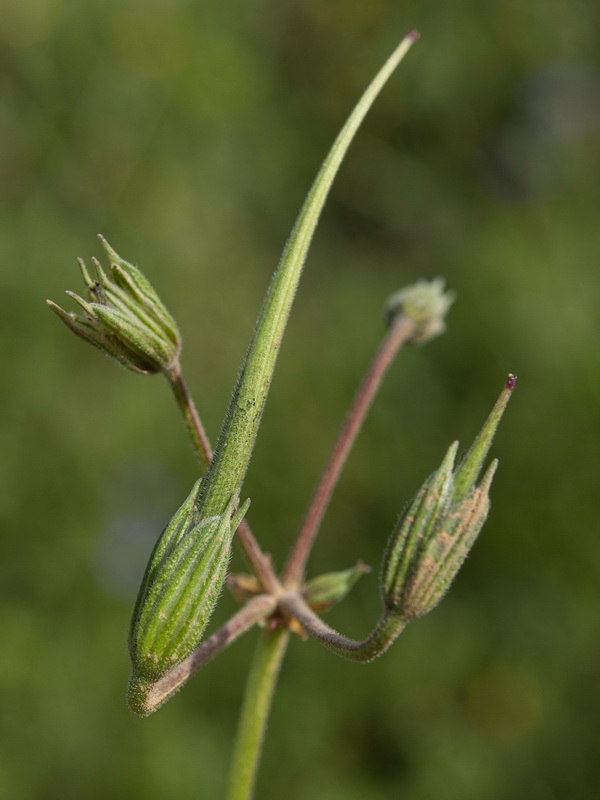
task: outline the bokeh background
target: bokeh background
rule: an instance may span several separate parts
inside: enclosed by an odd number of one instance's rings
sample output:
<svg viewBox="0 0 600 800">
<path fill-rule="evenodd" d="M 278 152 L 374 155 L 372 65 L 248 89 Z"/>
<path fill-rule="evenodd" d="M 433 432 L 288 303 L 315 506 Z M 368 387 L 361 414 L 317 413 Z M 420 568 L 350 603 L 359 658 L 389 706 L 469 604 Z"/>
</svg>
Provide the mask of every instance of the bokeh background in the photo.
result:
<svg viewBox="0 0 600 800">
<path fill-rule="evenodd" d="M 126 709 L 126 630 L 137 587 L 152 543 L 197 476 L 197 468 L 165 383 L 127 373 L 69 334 L 43 304 L 82 287 L 74 257 L 102 255 L 95 234 L 101 231 L 122 255 L 143 267 L 177 318 L 185 337 L 184 365 L 209 432 L 215 437 L 264 292 L 298 208 L 324 154 L 359 93 L 403 34 L 416 26 L 423 37 L 386 88 L 350 151 L 323 216 L 292 317 L 245 491 L 253 498 L 250 520 L 264 545 L 281 564 L 359 379 L 383 333 L 381 308 L 388 294 L 414 280 L 442 275 L 459 296 L 444 337 L 399 357 L 354 451 L 310 564 L 312 575 L 365 560 L 376 568 L 327 619 L 349 635 L 364 636 L 378 615 L 376 567 L 395 516 L 455 437 L 468 444 L 490 408 L 509 370 L 521 379 L 493 450 L 502 462 L 493 489 L 493 516 L 449 596 L 434 613 L 410 627 L 387 655 L 369 666 L 347 664 L 311 643 L 292 642 L 277 693 L 258 789 L 260 799 L 591 800 L 600 796 L 600 638 L 598 493 L 600 245 L 600 6 L 596 1 L 364 0 L 118 0 L 3 0 L 0 6 L 1 572 L 0 679 L 1 694 L 0 796 L 12 800 L 221 798 L 254 633 L 247 636 L 209 666 L 157 715 L 141 721 Z M 231 615 L 236 603 L 224 595 L 214 624 Z"/>
</svg>

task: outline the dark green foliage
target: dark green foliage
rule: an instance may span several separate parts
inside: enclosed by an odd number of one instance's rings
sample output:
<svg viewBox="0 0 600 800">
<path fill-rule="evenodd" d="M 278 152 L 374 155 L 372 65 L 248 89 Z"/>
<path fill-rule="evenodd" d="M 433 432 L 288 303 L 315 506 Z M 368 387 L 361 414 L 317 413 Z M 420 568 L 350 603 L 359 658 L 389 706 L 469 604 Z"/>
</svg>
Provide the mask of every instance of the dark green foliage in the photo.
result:
<svg viewBox="0 0 600 800">
<path fill-rule="evenodd" d="M 597 756 L 600 716 L 597 497 L 600 376 L 597 345 L 600 172 L 597 33 L 600 11 L 597 2 L 410 2 L 176 3 L 4 0 L 0 5 L 0 287 L 2 299 L 1 569 L 2 613 L 0 795 L 16 800 L 117 800 L 216 797 L 221 793 L 251 640 L 234 645 L 152 720 L 139 721 L 126 708 L 122 689 L 130 667 L 121 637 L 154 539 L 196 476 L 196 467 L 166 389 L 113 367 L 60 328 L 43 307 L 44 298 L 62 295 L 73 252 L 87 257 L 98 230 L 139 263 L 179 321 L 187 345 L 181 357 L 213 439 L 260 303 L 296 210 L 335 132 L 374 69 L 404 32 L 416 25 L 423 37 L 360 133 L 326 209 L 295 311 L 244 493 L 257 499 L 250 520 L 280 564 L 357 382 L 377 340 L 382 301 L 400 285 L 442 274 L 458 295 L 444 337 L 396 364 L 357 445 L 311 561 L 311 576 L 360 560 L 376 565 L 402 499 L 411 496 L 452 437 L 466 441 L 489 404 L 489 389 L 510 369 L 522 380 L 494 452 L 502 463 L 491 494 L 495 511 L 447 600 L 369 668 L 345 663 L 313 644 L 292 646 L 282 677 L 261 777 L 260 799 L 410 800 L 596 800 L 600 779 Z M 374 575 L 366 576 L 327 621 L 355 636 L 366 635 L 377 612 Z M 224 599 L 218 622 L 235 608 Z"/>
</svg>

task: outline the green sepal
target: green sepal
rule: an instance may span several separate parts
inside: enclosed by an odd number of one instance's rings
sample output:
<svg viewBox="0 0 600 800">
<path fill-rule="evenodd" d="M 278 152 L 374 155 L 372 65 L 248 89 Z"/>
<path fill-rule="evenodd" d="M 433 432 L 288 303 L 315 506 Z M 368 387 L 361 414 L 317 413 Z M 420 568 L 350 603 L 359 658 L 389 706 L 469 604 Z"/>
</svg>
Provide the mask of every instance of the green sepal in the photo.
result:
<svg viewBox="0 0 600 800">
<path fill-rule="evenodd" d="M 122 311 L 106 306 L 95 305 L 94 310 L 94 315 L 114 344 L 125 357 L 139 369 L 144 369 L 148 372 L 159 372 L 163 366 L 172 362 L 172 353 L 163 340 L 156 335 L 152 330 L 138 323 L 135 317 L 128 317 Z"/>
<path fill-rule="evenodd" d="M 475 440 L 460 462 L 455 472 L 454 499 L 459 500 L 466 496 L 476 483 L 501 419 L 517 382 L 517 377 L 510 373 L 506 380 L 504 388 Z"/>
<path fill-rule="evenodd" d="M 369 572 L 371 568 L 362 562 L 358 562 L 354 567 L 341 571 L 323 574 L 308 581 L 303 592 L 306 602 L 316 611 L 326 611 L 341 601 L 353 587 L 361 576 Z"/>
</svg>

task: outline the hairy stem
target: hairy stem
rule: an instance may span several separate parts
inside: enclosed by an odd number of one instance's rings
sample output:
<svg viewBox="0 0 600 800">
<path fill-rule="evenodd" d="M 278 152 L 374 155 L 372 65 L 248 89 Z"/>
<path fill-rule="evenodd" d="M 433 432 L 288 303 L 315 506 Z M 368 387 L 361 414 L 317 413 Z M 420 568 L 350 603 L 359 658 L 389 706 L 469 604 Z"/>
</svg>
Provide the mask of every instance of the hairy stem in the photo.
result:
<svg viewBox="0 0 600 800">
<path fill-rule="evenodd" d="M 365 663 L 373 660 L 387 650 L 406 626 L 407 621 L 390 613 L 385 613 L 373 631 L 366 639 L 359 641 L 343 636 L 328 625 L 314 612 L 300 595 L 292 593 L 280 598 L 279 607 L 300 622 L 307 631 L 328 649 L 345 659 L 361 663 Z"/>
<path fill-rule="evenodd" d="M 391 325 L 364 379 L 346 419 L 314 495 L 298 537 L 289 558 L 283 574 L 284 585 L 291 590 L 296 589 L 301 585 L 308 557 L 343 467 L 369 409 L 388 369 L 398 351 L 414 332 L 416 323 L 408 317 L 400 315 Z"/>
<path fill-rule="evenodd" d="M 214 633 L 194 652 L 160 679 L 147 694 L 147 713 L 151 713 L 163 703 L 185 683 L 191 675 L 205 665 L 215 656 L 260 620 L 272 613 L 276 606 L 277 602 L 274 598 L 264 593 L 252 599 L 224 625 Z"/>
<path fill-rule="evenodd" d="M 180 364 L 178 360 L 170 370 L 166 371 L 165 375 L 173 392 L 195 452 L 200 461 L 207 467 L 210 465 L 213 453 L 211 445 L 190 392 L 184 379 Z"/>
<path fill-rule="evenodd" d="M 261 632 L 247 684 L 230 771 L 227 800 L 251 800 L 254 794 L 254 788 L 273 695 L 281 664 L 289 639 L 289 630 L 279 629 L 273 632 Z"/>
<path fill-rule="evenodd" d="M 165 375 L 171 387 L 183 418 L 195 452 L 201 463 L 208 467 L 212 461 L 213 453 L 212 447 L 184 378 L 179 362 L 176 363 Z M 237 532 L 238 540 L 250 566 L 265 590 L 272 593 L 279 590 L 280 584 L 271 566 L 270 560 L 265 556 L 251 530 L 248 523 L 244 518 L 238 527 Z"/>
</svg>

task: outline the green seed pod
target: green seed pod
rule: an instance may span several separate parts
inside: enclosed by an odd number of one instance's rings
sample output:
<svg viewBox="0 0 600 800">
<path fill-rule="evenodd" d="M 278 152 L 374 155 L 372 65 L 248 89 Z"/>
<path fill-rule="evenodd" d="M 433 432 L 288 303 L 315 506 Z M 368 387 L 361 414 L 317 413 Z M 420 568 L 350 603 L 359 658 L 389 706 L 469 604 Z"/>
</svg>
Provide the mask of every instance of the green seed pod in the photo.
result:
<svg viewBox="0 0 600 800">
<path fill-rule="evenodd" d="M 363 574 L 370 572 L 370 567 L 359 561 L 354 567 L 346 570 L 324 574 L 311 579 L 305 586 L 304 595 L 306 600 L 313 610 L 318 611 L 328 610 L 344 598 Z"/>
<path fill-rule="evenodd" d="M 406 604 L 406 588 L 417 569 L 420 556 L 438 521 L 447 514 L 453 485 L 452 472 L 458 446 L 456 442 L 451 445 L 438 470 L 427 479 L 415 497 L 404 510 L 389 540 L 383 563 L 381 578 L 381 586 L 384 604 L 388 609 L 403 610 Z"/>
<path fill-rule="evenodd" d="M 146 571 L 130 625 L 129 648 L 133 667 L 129 696 L 131 708 L 138 713 L 145 713 L 144 698 L 151 685 L 196 649 L 212 614 L 224 582 L 231 552 L 231 540 L 249 505 L 249 500 L 234 514 L 238 496 L 233 497 L 222 514 L 218 516 L 199 519 L 195 505 L 200 487 L 198 482 L 190 495 L 166 527 L 156 545 Z"/>
<path fill-rule="evenodd" d="M 162 303 L 151 285 L 137 268 L 120 258 L 101 236 L 103 246 L 111 259 L 109 274 L 104 271 L 98 261 L 93 259 L 97 278 L 91 278 L 82 259 L 79 263 L 88 292 L 88 301 L 71 292 L 66 293 L 84 309 L 82 315 L 67 312 L 51 301 L 46 301 L 50 307 L 74 333 L 95 346 L 131 370 L 143 374 L 151 374 L 168 370 L 177 362 L 181 348 L 181 338 L 175 322 Z"/>
<path fill-rule="evenodd" d="M 384 605 L 390 615 L 406 621 L 425 614 L 437 605 L 450 585 L 464 561 L 484 523 L 489 511 L 489 490 L 498 462 L 493 460 L 479 486 L 476 482 L 501 417 L 516 383 L 516 376 L 509 375 L 502 393 L 474 443 L 458 466 L 454 467 L 458 443 L 451 446 L 438 470 L 426 480 L 422 487 L 403 513 L 390 538 L 383 562 L 381 577 L 381 588 Z"/>
<path fill-rule="evenodd" d="M 406 620 L 421 616 L 434 608 L 440 601 L 450 586 L 476 539 L 489 513 L 489 488 L 497 466 L 496 460 L 490 466 L 480 486 L 472 490 L 467 497 L 457 504 L 453 505 L 447 516 L 439 520 L 434 532 L 419 557 L 418 567 L 411 576 L 405 587 L 402 612 Z"/>
</svg>

